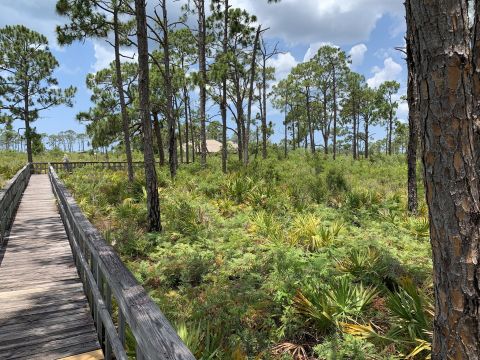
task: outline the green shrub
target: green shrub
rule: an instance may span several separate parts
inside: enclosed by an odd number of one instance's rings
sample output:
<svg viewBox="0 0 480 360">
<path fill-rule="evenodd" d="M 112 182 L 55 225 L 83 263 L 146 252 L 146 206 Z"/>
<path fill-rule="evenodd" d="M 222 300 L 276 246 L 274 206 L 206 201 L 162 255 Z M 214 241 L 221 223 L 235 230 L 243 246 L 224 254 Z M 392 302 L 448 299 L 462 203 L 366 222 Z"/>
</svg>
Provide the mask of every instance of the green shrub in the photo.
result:
<svg viewBox="0 0 480 360">
<path fill-rule="evenodd" d="M 331 193 L 336 194 L 348 191 L 350 188 L 346 179 L 342 171 L 336 168 L 330 168 L 326 175 L 326 184 L 328 189 Z"/>
</svg>

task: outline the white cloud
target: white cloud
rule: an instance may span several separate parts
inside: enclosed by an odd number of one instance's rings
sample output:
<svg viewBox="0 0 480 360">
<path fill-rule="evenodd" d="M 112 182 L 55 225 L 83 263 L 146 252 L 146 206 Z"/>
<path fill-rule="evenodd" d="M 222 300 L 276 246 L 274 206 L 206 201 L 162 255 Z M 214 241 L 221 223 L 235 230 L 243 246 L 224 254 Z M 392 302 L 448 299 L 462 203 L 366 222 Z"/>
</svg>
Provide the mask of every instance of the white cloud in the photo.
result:
<svg viewBox="0 0 480 360">
<path fill-rule="evenodd" d="M 318 51 L 321 47 L 326 46 L 339 47 L 329 42 L 317 42 L 310 44 L 310 45 L 305 54 L 304 57 L 303 61 L 306 62 L 310 60 L 316 55 Z"/>
<path fill-rule="evenodd" d="M 276 74 L 276 80 L 278 81 L 283 79 L 287 77 L 293 67 L 295 67 L 298 63 L 297 61 L 290 52 L 282 53 L 273 58 L 269 59 L 267 65 L 275 68 Z"/>
<path fill-rule="evenodd" d="M 408 121 L 408 115 L 409 109 L 408 102 L 406 101 L 399 100 L 399 107 L 398 107 L 396 116 L 400 121 L 404 122 Z"/>
<path fill-rule="evenodd" d="M 108 67 L 115 57 L 113 47 L 104 41 L 100 40 L 94 40 L 93 42 L 95 62 L 92 66 L 93 71 L 96 72 L 100 70 Z M 121 49 L 121 54 L 125 55 L 120 58 L 122 62 L 132 61 L 136 61 L 136 54 L 134 49 L 130 49 Z"/>
<path fill-rule="evenodd" d="M 57 43 L 55 30 L 57 25 L 63 24 L 65 19 L 56 14 L 55 9 L 56 0 L 44 0 L 40 1 L 36 0 L 17 0 L 13 1 L 1 1 L 0 22 L 0 26 L 23 24 L 29 28 L 38 32 L 46 36 L 49 42 L 50 47 L 57 51 L 64 51 Z"/>
<path fill-rule="evenodd" d="M 404 22 L 404 11 L 403 2 L 398 0 L 283 0 L 277 4 L 269 4 L 263 0 L 232 0 L 232 6 L 244 8 L 252 14 L 255 14 L 263 25 L 271 29 L 265 35 L 279 37 L 290 43 L 298 44 L 313 43 L 321 41 L 343 45 L 362 42 L 368 40 L 370 34 L 375 27 L 377 22 L 383 15 L 388 14 L 392 15 L 392 26 L 396 27 L 398 23 Z"/>
<path fill-rule="evenodd" d="M 348 54 L 350 55 L 352 63 L 351 66 L 354 69 L 361 65 L 363 62 L 366 53 L 368 49 L 366 45 L 362 43 L 352 47 Z"/>
<path fill-rule="evenodd" d="M 367 80 L 367 84 L 372 88 L 376 88 L 382 83 L 389 80 L 397 80 L 402 71 L 402 66 L 394 61 L 391 57 L 385 59 L 383 68 L 376 66 L 371 71 L 375 74 Z"/>
<path fill-rule="evenodd" d="M 114 52 L 112 48 L 108 48 L 103 44 L 101 44 L 97 41 L 93 41 L 94 51 L 95 62 L 92 67 L 95 72 L 96 72 L 109 66 L 109 65 L 114 59 Z"/>
</svg>

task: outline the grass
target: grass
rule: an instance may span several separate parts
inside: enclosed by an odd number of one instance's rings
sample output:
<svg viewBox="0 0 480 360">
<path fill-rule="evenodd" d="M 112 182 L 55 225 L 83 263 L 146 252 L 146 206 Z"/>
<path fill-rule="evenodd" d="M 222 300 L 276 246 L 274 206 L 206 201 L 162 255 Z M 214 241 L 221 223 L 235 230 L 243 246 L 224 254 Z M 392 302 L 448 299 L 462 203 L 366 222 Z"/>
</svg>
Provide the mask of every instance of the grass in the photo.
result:
<svg viewBox="0 0 480 360">
<path fill-rule="evenodd" d="M 369 160 L 354 161 L 343 156 L 335 161 L 297 151 L 284 160 L 273 152 L 265 161 L 255 161 L 246 169 L 233 159 L 229 164 L 230 174 L 221 174 L 220 158 L 210 157 L 206 170 L 195 164 L 181 166 L 176 179 L 172 181 L 166 168 L 158 170 L 163 225 L 165 230 L 160 234 L 149 234 L 145 232 L 146 214 L 143 175 L 138 171 L 134 184 L 127 185 L 125 172 L 78 170 L 71 174 L 63 174 L 63 178 L 85 213 L 115 247 L 122 258 L 178 330 L 199 359 L 301 359 L 402 358 L 416 351 L 422 359 L 427 355 L 431 317 L 431 256 L 425 210 L 417 218 L 406 214 L 406 165 L 403 156 L 376 156 Z"/>
</svg>

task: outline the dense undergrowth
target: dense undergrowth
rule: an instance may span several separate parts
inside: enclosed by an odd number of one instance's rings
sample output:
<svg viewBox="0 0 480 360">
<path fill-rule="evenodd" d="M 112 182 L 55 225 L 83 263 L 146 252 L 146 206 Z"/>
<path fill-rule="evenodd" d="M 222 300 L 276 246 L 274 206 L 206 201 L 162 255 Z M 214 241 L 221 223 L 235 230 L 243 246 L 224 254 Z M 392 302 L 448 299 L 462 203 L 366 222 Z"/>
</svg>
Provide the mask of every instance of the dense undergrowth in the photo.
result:
<svg viewBox="0 0 480 360">
<path fill-rule="evenodd" d="M 432 314 L 431 261 L 425 206 L 422 201 L 418 218 L 406 215 L 406 166 L 404 157 L 379 157 L 355 162 L 348 157 L 333 161 L 296 152 L 285 161 L 275 157 L 253 163 L 245 169 L 235 162 L 230 163 L 231 172 L 226 176 L 221 173 L 219 159 L 212 157 L 206 170 L 195 164 L 181 166 L 176 181 L 171 180 L 165 168 L 158 171 L 164 231 L 160 234 L 148 234 L 144 231 L 146 214 L 142 174 L 137 172 L 135 184 L 129 186 L 124 172 L 80 170 L 62 176 L 83 210 L 111 243 L 173 324 L 198 359 L 393 359 L 428 355 Z"/>
</svg>

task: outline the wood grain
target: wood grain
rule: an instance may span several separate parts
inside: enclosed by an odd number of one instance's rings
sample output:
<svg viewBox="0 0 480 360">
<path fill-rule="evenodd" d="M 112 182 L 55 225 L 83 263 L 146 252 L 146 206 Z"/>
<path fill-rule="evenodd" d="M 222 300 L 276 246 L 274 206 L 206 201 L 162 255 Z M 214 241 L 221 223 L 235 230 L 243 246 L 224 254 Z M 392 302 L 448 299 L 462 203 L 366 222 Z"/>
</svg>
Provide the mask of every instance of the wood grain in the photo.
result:
<svg viewBox="0 0 480 360">
<path fill-rule="evenodd" d="M 82 284 L 77 274 L 66 232 L 56 206 L 48 175 L 32 175 L 21 200 L 9 234 L 6 238 L 4 246 L 0 251 L 0 359 L 55 359 L 101 350 Z"/>
</svg>

